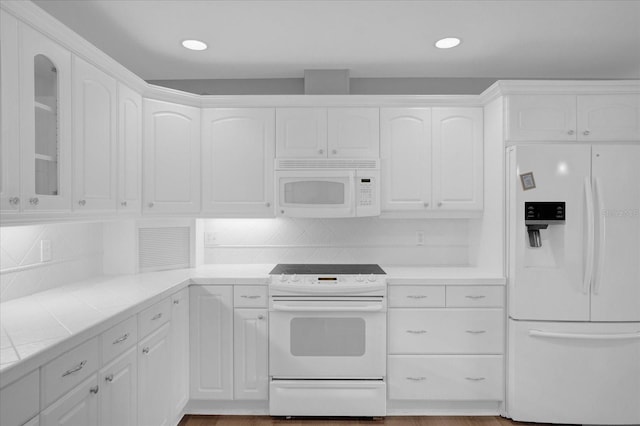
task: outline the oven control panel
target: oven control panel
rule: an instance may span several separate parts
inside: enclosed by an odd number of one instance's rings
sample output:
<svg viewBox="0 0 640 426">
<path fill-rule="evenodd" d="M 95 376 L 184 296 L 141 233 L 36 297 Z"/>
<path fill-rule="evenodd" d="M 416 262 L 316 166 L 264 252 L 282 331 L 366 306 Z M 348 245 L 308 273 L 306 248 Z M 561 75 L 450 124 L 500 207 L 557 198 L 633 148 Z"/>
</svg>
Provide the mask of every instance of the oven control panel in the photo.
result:
<svg viewBox="0 0 640 426">
<path fill-rule="evenodd" d="M 272 284 L 309 285 L 325 285 L 329 286 L 340 285 L 359 285 L 375 283 L 385 283 L 386 279 L 385 275 L 375 274 L 341 275 L 303 275 L 293 274 L 289 275 L 285 274 L 272 276 Z"/>
</svg>

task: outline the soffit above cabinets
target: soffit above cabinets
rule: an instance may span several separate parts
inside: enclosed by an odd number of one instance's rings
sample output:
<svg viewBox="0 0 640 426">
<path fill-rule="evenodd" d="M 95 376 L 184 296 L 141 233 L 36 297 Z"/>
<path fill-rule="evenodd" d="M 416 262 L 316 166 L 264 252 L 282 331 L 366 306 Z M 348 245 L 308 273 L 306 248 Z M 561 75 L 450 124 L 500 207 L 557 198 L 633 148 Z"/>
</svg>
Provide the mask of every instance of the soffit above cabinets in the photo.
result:
<svg viewBox="0 0 640 426">
<path fill-rule="evenodd" d="M 493 0 L 427 1 L 382 0 L 376 1 L 329 1 L 313 0 L 291 1 L 220 1 L 166 0 L 128 1 L 86 0 L 34 0 L 36 4 L 145 80 L 180 79 L 279 78 L 300 78 L 305 69 L 349 69 L 353 78 L 459 77 L 524 78 L 580 78 L 637 79 L 640 75 L 640 2 L 619 0 L 571 1 L 501 1 Z M 462 39 L 462 44 L 454 49 L 440 50 L 433 47 L 436 39 L 453 35 Z M 201 39 L 210 46 L 206 51 L 195 52 L 184 49 L 180 42 L 193 38 Z"/>
</svg>

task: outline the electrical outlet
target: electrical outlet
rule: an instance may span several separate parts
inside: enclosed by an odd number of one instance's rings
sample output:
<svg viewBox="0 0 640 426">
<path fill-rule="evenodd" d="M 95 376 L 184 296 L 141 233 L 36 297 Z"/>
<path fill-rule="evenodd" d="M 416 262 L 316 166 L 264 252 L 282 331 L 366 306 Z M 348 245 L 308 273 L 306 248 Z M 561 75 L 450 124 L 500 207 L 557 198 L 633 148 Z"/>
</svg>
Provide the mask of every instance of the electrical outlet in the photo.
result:
<svg viewBox="0 0 640 426">
<path fill-rule="evenodd" d="M 217 233 L 213 232 L 205 232 L 204 244 L 207 245 L 215 245 L 216 243 L 217 237 Z"/>
<path fill-rule="evenodd" d="M 47 262 L 52 260 L 52 247 L 51 240 L 41 240 L 40 242 L 40 246 L 41 262 Z"/>
<path fill-rule="evenodd" d="M 425 235 L 424 231 L 416 231 L 416 245 L 421 246 L 423 246 L 425 243 Z"/>
</svg>

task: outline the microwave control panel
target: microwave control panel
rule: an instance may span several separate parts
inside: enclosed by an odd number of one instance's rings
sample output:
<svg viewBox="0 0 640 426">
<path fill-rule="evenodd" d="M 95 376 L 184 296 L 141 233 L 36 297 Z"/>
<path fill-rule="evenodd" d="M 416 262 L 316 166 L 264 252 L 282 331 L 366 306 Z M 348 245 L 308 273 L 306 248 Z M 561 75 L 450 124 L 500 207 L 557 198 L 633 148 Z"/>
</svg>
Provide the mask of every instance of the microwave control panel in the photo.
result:
<svg viewBox="0 0 640 426">
<path fill-rule="evenodd" d="M 360 172 L 359 170 L 356 180 L 355 196 L 356 200 L 356 216 L 376 216 L 380 214 L 380 210 L 379 195 L 380 189 L 379 185 L 380 181 L 378 171 L 372 171 Z"/>
<path fill-rule="evenodd" d="M 359 189 L 358 206 L 369 206 L 373 205 L 374 201 L 374 183 L 372 178 L 358 178 L 359 182 Z"/>
</svg>

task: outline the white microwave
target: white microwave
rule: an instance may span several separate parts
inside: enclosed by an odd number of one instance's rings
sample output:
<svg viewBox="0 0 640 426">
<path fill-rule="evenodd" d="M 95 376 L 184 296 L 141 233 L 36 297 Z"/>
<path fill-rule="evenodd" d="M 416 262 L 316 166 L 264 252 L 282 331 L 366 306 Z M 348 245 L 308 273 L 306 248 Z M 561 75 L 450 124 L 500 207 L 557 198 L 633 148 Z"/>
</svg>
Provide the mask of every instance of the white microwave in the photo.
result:
<svg viewBox="0 0 640 426">
<path fill-rule="evenodd" d="M 378 159 L 276 159 L 275 170 L 276 215 L 280 216 L 318 218 L 334 218 L 376 216 L 380 215 L 380 172 Z"/>
</svg>

